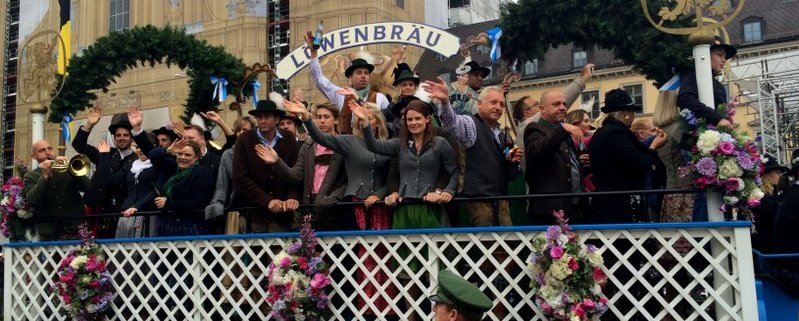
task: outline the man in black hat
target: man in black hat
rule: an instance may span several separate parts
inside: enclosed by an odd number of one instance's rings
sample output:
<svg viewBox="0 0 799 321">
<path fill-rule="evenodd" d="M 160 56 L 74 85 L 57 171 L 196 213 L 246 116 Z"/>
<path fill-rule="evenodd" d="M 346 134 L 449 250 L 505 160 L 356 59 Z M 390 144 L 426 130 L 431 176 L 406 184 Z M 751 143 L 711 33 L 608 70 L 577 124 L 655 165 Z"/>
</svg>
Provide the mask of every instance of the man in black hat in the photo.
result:
<svg viewBox="0 0 799 321">
<path fill-rule="evenodd" d="M 105 178 L 95 175 L 92 179 L 90 189 L 84 194 L 84 203 L 95 213 L 106 213 L 117 212 L 127 196 L 127 187 L 125 183 L 105 187 Z M 114 116 L 108 130 L 113 135 L 114 145 L 110 150 L 111 156 L 110 164 L 113 174 L 131 163 L 137 158 L 131 147 L 132 137 L 132 127 L 125 114 L 119 114 Z M 86 155 L 93 164 L 97 165 L 99 161 L 99 152 L 96 147 L 88 144 L 89 135 L 102 116 L 102 107 L 94 106 L 88 110 L 87 123 L 78 130 L 72 142 L 72 146 L 78 153 Z M 115 220 L 105 220 L 99 224 L 98 237 L 103 238 L 114 238 L 116 227 Z"/>
<path fill-rule="evenodd" d="M 260 233 L 269 232 L 284 232 L 290 230 L 293 219 L 293 213 L 299 206 L 299 194 L 298 187 L 287 183 L 277 178 L 272 165 L 266 163 L 257 155 L 255 146 L 261 144 L 273 149 L 288 167 L 292 167 L 298 158 L 299 145 L 291 132 L 277 128 L 280 117 L 285 116 L 285 111 L 278 109 L 276 104 L 270 100 L 261 100 L 256 104 L 256 108 L 248 112 L 255 117 L 258 126 L 249 132 L 241 134 L 234 147 L 233 166 L 233 181 L 236 192 L 231 202 L 231 207 L 257 207 L 261 209 L 249 212 L 252 225 L 252 232 Z"/>
<path fill-rule="evenodd" d="M 713 75 L 713 86 L 714 106 L 708 106 L 702 103 L 699 99 L 695 69 L 691 69 L 680 76 L 680 87 L 677 100 L 677 104 L 680 108 L 690 110 L 695 116 L 706 120 L 708 124 L 716 126 L 732 127 L 730 121 L 723 118 L 727 115 L 722 115 L 716 112 L 716 107 L 727 103 L 727 95 L 725 87 L 715 78 L 721 74 L 727 60 L 731 59 L 736 55 L 737 51 L 733 46 L 722 43 L 719 37 L 716 38 L 710 48 L 711 64 L 711 68 Z"/>
<path fill-rule="evenodd" d="M 318 58 L 317 49 L 313 45 L 313 35 L 309 30 L 306 34 L 306 44 L 311 55 L 310 64 L 310 68 L 311 76 L 316 86 L 325 96 L 328 100 L 336 105 L 340 110 L 338 131 L 342 134 L 347 134 L 351 133 L 353 120 L 352 114 L 348 106 L 348 101 L 353 98 L 348 95 L 344 96 L 337 93 L 342 88 L 337 86 L 324 76 Z M 369 82 L 371 73 L 374 69 L 374 65 L 370 64 L 364 59 L 359 58 L 352 61 L 350 66 L 345 71 L 345 75 L 349 80 L 353 89 L 355 89 L 359 100 L 374 103 L 378 105 L 380 109 L 384 109 L 388 107 L 389 101 L 384 94 L 372 89 Z"/>
<path fill-rule="evenodd" d="M 483 67 L 473 60 L 456 69 L 457 78 L 466 78 L 466 86 L 462 88 L 458 88 L 457 81 L 450 83 L 449 87 L 450 97 L 449 95 L 450 104 L 453 108 L 456 114 L 461 115 L 473 115 L 477 113 L 477 99 L 479 91 L 482 89 L 483 81 L 491 72 L 490 68 Z"/>
<path fill-rule="evenodd" d="M 167 127 L 163 126 L 159 128 L 152 131 L 155 136 L 158 147 L 162 147 L 167 148 L 172 145 L 174 141 L 180 138 L 180 137 L 174 130 L 166 128 Z"/>
</svg>

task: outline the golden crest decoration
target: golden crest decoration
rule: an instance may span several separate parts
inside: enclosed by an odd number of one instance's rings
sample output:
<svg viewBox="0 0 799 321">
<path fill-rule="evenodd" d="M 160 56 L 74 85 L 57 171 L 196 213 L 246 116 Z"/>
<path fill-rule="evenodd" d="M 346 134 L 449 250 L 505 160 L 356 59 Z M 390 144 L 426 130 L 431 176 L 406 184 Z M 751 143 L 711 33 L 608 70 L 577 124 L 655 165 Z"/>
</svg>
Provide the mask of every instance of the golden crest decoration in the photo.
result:
<svg viewBox="0 0 799 321">
<path fill-rule="evenodd" d="M 670 7 L 665 6 L 658 9 L 655 17 L 653 17 L 648 5 L 649 0 L 640 0 L 643 11 L 646 18 L 656 29 L 669 34 L 680 35 L 689 35 L 701 32 L 706 33 L 723 27 L 730 23 L 741 11 L 746 1 L 742 0 L 737 1 L 733 9 L 731 0 L 671 0 L 667 2 L 674 4 Z M 676 21 L 683 17 L 692 17 L 696 25 L 692 27 L 676 26 L 670 26 Z M 713 17 L 716 19 L 707 19 L 704 17 Z"/>
<path fill-rule="evenodd" d="M 25 102 L 44 105 L 59 93 L 63 82 L 59 81 L 59 75 L 57 71 L 59 46 L 64 49 L 64 44 L 63 40 L 57 32 L 52 30 L 46 30 L 34 34 L 28 37 L 20 51 L 18 66 L 19 74 L 21 78 L 19 82 L 19 90 L 20 96 Z"/>
</svg>

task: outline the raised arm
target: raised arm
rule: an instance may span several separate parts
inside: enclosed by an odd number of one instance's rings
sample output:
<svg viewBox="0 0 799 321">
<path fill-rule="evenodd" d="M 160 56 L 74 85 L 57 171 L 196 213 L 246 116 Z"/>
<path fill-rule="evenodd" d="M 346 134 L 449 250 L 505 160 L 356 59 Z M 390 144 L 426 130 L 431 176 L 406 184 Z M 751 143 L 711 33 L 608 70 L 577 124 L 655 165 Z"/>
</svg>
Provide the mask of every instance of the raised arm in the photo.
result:
<svg viewBox="0 0 799 321">
<path fill-rule="evenodd" d="M 310 69 L 311 77 L 318 90 L 324 94 L 327 99 L 335 104 L 340 110 L 343 105 L 344 99 L 345 98 L 335 93 L 341 88 L 332 83 L 329 79 L 324 76 L 318 57 L 317 49 L 314 49 L 313 44 L 313 36 L 309 30 L 306 34 L 306 45 L 311 54 L 310 64 Z"/>
<path fill-rule="evenodd" d="M 440 76 L 437 81 L 426 81 L 422 86 L 425 91 L 429 94 L 431 98 L 438 99 L 439 103 L 438 108 L 441 112 L 440 118 L 443 126 L 449 130 L 457 139 L 462 146 L 467 149 L 471 147 L 476 142 L 476 125 L 473 118 L 469 116 L 456 114 L 449 102 L 449 90 L 447 84 Z"/>
<path fill-rule="evenodd" d="M 303 122 L 307 130 L 309 135 L 314 141 L 343 155 L 346 155 L 348 150 L 343 138 L 323 133 L 316 126 L 311 119 L 310 114 L 302 103 L 298 101 L 291 102 L 289 101 L 284 101 L 283 106 L 285 110 L 298 116 Z"/>
</svg>

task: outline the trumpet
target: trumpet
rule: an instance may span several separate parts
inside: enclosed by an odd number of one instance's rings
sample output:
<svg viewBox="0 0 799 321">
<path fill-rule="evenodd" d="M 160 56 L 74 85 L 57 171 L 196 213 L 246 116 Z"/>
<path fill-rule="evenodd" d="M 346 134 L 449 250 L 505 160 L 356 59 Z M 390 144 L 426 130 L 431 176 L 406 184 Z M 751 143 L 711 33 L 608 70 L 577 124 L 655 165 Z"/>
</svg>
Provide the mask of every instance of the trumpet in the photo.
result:
<svg viewBox="0 0 799 321">
<path fill-rule="evenodd" d="M 72 175 L 78 177 L 85 176 L 88 174 L 91 167 L 91 163 L 88 157 L 82 154 L 79 154 L 72 157 L 69 161 L 65 161 L 64 158 L 56 158 L 51 166 L 51 171 L 61 173 L 68 172 Z"/>
</svg>

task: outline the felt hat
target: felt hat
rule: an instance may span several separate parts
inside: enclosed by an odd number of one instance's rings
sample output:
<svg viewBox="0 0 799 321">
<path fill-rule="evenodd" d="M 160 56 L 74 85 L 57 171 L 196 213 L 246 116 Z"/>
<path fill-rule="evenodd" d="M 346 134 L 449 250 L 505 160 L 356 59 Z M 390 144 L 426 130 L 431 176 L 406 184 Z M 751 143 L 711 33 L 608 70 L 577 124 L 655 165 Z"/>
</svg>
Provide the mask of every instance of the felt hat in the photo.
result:
<svg viewBox="0 0 799 321">
<path fill-rule="evenodd" d="M 114 122 L 112 118 L 112 124 L 108 127 L 108 131 L 113 135 L 114 135 L 117 129 L 120 128 L 124 128 L 128 130 L 128 131 L 132 131 L 132 126 L 125 116 L 125 119 L 120 119 Z"/>
<path fill-rule="evenodd" d="M 481 72 L 483 77 L 484 78 L 488 76 L 490 74 L 491 70 L 488 68 L 480 66 L 478 62 L 472 61 L 468 61 L 464 66 L 464 67 L 468 67 L 468 69 L 467 73 L 471 73 L 477 71 Z"/>
<path fill-rule="evenodd" d="M 429 297 L 432 301 L 445 304 L 457 310 L 465 316 L 480 320 L 485 312 L 489 311 L 492 307 L 493 303 L 478 287 L 459 276 L 456 275 L 448 270 L 441 270 L 438 276 L 438 289 L 435 295 Z"/>
<path fill-rule="evenodd" d="M 716 36 L 713 42 L 710 47 L 710 50 L 719 49 L 723 49 L 725 52 L 726 59 L 728 60 L 734 57 L 737 53 L 737 49 L 734 47 L 728 44 L 723 43 L 723 42 L 720 37 Z"/>
<path fill-rule="evenodd" d="M 172 130 L 169 129 L 164 126 L 161 127 L 152 131 L 153 135 L 165 135 L 169 137 L 173 141 L 178 139 L 179 135 Z"/>
<path fill-rule="evenodd" d="M 345 71 L 345 77 L 349 78 L 356 68 L 365 68 L 371 73 L 375 69 L 374 65 L 368 63 L 365 59 L 359 58 L 357 58 L 352 61 L 350 65 Z"/>
<path fill-rule="evenodd" d="M 764 154 L 766 161 L 764 165 L 764 173 L 770 172 L 770 171 L 774 170 L 778 170 L 781 172 L 779 173 L 784 173 L 788 171 L 790 169 L 786 167 L 781 165 L 780 165 L 776 157 L 772 156 L 773 155 Z"/>
<path fill-rule="evenodd" d="M 400 81 L 407 80 L 411 80 L 418 86 L 420 82 L 420 78 L 415 76 L 409 65 L 403 63 L 399 63 L 393 72 L 394 80 L 392 85 L 396 87 Z"/>
<path fill-rule="evenodd" d="M 287 113 L 286 113 L 280 117 L 282 119 L 289 119 L 293 121 L 295 125 L 295 126 L 300 127 L 302 126 L 302 122 L 298 117 L 293 114 Z"/>
<path fill-rule="evenodd" d="M 277 107 L 276 103 L 270 100 L 259 100 L 256 105 L 255 109 L 247 112 L 251 115 L 256 116 L 262 113 L 272 113 L 276 115 L 282 117 L 286 115 L 285 111 Z"/>
<path fill-rule="evenodd" d="M 600 109 L 604 113 L 609 113 L 618 111 L 629 110 L 633 110 L 639 112 L 643 109 L 641 105 L 636 104 L 629 94 L 625 91 L 619 88 L 610 91 L 605 94 L 605 105 Z"/>
</svg>

